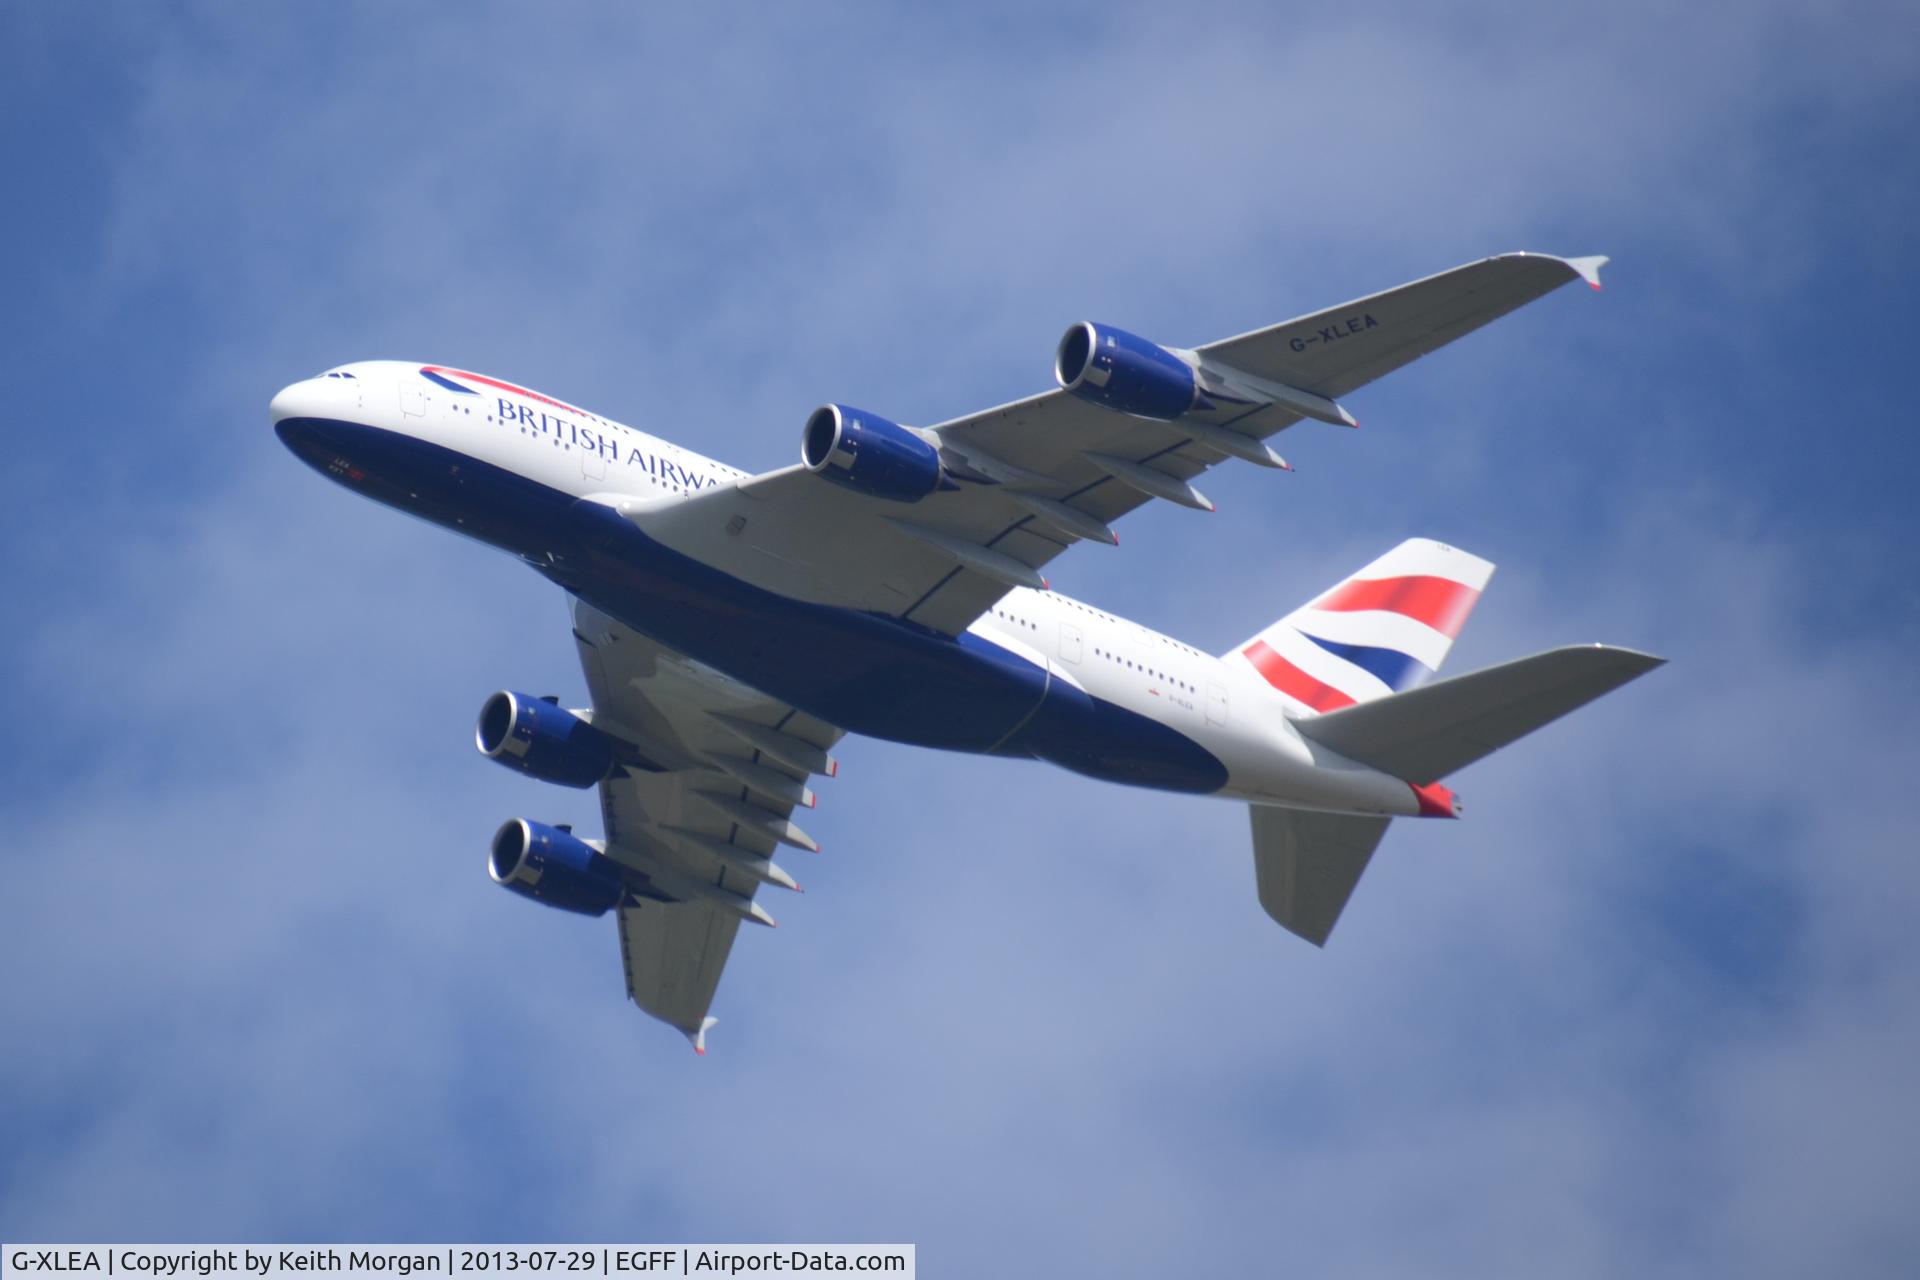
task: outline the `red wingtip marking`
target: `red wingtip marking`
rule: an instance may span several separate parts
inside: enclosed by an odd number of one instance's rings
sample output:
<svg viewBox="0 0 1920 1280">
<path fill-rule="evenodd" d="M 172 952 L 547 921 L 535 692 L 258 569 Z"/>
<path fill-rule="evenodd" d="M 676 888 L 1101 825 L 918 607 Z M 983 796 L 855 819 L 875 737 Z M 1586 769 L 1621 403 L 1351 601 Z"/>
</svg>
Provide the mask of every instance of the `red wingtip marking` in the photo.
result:
<svg viewBox="0 0 1920 1280">
<path fill-rule="evenodd" d="M 1459 803 L 1455 793 L 1438 781 L 1421 786 L 1409 785 L 1417 800 L 1419 807 L 1419 817 L 1457 818 L 1459 809 Z"/>
<path fill-rule="evenodd" d="M 812 809 L 817 807 L 817 796 L 810 796 L 806 799 L 806 807 Z"/>
<path fill-rule="evenodd" d="M 827 776 L 832 777 L 837 777 L 839 772 L 839 762 L 835 759 L 830 761 L 829 768 L 827 772 Z"/>
<path fill-rule="evenodd" d="M 1283 462 L 1280 467 L 1281 470 L 1291 472 L 1295 470 L 1292 464 Z"/>
<path fill-rule="evenodd" d="M 1050 590 L 1050 583 L 1044 576 L 1041 579 L 1043 590 Z"/>
<path fill-rule="evenodd" d="M 706 1051 L 703 1047 L 695 1046 L 695 1051 L 698 1056 L 706 1056 Z"/>
<path fill-rule="evenodd" d="M 1217 512 L 1217 507 L 1213 502 L 1207 501 L 1205 505 L 1206 509 L 1210 512 Z"/>
<path fill-rule="evenodd" d="M 1597 292 L 1602 291 L 1602 285 L 1598 280 L 1589 282 L 1592 290 Z"/>
</svg>

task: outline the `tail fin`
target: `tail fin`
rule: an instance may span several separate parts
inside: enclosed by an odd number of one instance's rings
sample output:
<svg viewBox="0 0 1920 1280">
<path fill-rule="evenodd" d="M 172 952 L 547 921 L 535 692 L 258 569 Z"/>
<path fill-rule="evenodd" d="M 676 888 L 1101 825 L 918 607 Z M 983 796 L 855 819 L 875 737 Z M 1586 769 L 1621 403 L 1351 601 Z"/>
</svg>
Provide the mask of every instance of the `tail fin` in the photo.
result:
<svg viewBox="0 0 1920 1280">
<path fill-rule="evenodd" d="M 1412 688 L 1436 672 L 1494 571 L 1492 563 L 1432 540 L 1412 538 L 1223 656 L 1223 661 L 1248 664 L 1302 715 L 1331 712 Z"/>
<path fill-rule="evenodd" d="M 1625 649 L 1596 645 L 1554 650 L 1297 722 L 1301 734 L 1361 763 L 1416 784 L 1429 783 L 1479 759 L 1662 664 L 1664 659 Z M 1262 907 L 1283 927 L 1316 945 L 1324 945 L 1387 827 L 1389 818 L 1316 812 L 1254 805 L 1251 809 L 1257 888 Z"/>
</svg>

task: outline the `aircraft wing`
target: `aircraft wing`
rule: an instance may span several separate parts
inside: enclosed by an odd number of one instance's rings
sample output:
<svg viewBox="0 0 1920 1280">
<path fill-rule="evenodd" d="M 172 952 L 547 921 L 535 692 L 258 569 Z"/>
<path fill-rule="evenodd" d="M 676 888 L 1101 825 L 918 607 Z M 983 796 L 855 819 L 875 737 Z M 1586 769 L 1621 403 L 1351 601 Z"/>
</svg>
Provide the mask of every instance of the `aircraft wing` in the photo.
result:
<svg viewBox="0 0 1920 1280">
<path fill-rule="evenodd" d="M 1334 399 L 1574 279 L 1597 286 L 1601 258 L 1566 259 L 1536 254 L 1510 254 L 1486 259 L 1291 321 L 1177 354 L 1234 376 L 1206 407 L 1167 423 L 1129 416 L 1055 390 L 941 424 L 920 435 L 936 445 L 955 485 L 910 503 L 873 497 L 839 485 L 796 465 L 634 515 L 648 535 L 738 578 L 804 600 L 889 614 L 950 634 L 961 632 L 1013 585 L 1045 587 L 1039 568 L 1083 537 L 1112 542 L 1111 523 L 1153 497 L 1212 509 L 1191 481 L 1234 455 L 1284 466 L 1261 442 L 1306 416 L 1352 423 Z"/>
<path fill-rule="evenodd" d="M 643 875 L 648 888 L 618 910 L 618 926 L 629 997 L 645 1012 L 678 1028 L 703 1052 L 711 1002 L 741 921 L 774 922 L 753 896 L 763 883 L 797 889 L 772 856 L 783 845 L 815 850 L 819 847 L 790 818 L 795 808 L 812 806 L 809 776 L 838 770 L 827 751 L 843 731 L 802 714 L 646 638 L 573 598 L 574 633 L 593 704 L 591 722 L 638 752 L 630 762 L 600 785 L 608 857 Z"/>
</svg>

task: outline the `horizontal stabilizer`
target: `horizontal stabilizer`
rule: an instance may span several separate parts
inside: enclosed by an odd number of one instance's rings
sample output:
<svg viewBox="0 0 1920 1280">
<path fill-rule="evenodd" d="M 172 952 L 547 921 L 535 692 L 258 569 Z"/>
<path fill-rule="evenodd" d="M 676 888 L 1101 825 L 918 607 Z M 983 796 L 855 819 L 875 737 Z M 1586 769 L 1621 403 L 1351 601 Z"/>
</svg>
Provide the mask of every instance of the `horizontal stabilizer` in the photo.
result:
<svg viewBox="0 0 1920 1280">
<path fill-rule="evenodd" d="M 1324 945 L 1391 820 L 1386 817 L 1344 815 L 1251 805 L 1257 891 L 1263 908 L 1283 927 L 1319 947 Z"/>
<path fill-rule="evenodd" d="M 1665 659 L 1625 649 L 1594 644 L 1553 650 L 1295 722 L 1302 735 L 1348 758 L 1418 785 L 1449 775 L 1664 663 Z"/>
</svg>

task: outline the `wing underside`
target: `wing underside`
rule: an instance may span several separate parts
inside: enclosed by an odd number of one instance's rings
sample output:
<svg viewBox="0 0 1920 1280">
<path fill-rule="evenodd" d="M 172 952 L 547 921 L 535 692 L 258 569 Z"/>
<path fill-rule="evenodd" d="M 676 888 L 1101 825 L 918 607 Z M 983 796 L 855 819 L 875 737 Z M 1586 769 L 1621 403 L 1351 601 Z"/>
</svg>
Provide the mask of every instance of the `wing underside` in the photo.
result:
<svg viewBox="0 0 1920 1280">
<path fill-rule="evenodd" d="M 627 763 L 599 785 L 608 855 L 645 887 L 617 912 L 628 995 L 644 1011 L 680 1029 L 701 1049 L 715 991 L 741 922 L 772 925 L 772 916 L 755 898 L 762 884 L 797 890 L 795 881 L 773 858 L 782 847 L 818 850 L 791 815 L 814 802 L 808 778 L 837 768 L 827 751 L 842 733 L 651 640 L 575 599 L 574 634 L 592 699 L 592 723 L 632 749 Z"/>
<path fill-rule="evenodd" d="M 618 930 L 629 998 L 647 1013 L 694 1037 L 701 1033 L 740 923 L 739 918 L 696 901 L 673 903 L 639 900 L 618 911 Z"/>
<path fill-rule="evenodd" d="M 894 615 L 946 634 L 958 634 L 1014 585 L 1039 585 L 1039 569 L 1072 544 L 1089 537 L 1109 542 L 1112 523 L 1155 496 L 1194 507 L 1211 507 L 1191 482 L 1230 457 L 1266 457 L 1262 442 L 1307 416 L 1352 420 L 1333 400 L 1576 278 L 1597 285 L 1598 259 L 1508 253 L 1189 352 L 1191 359 L 1282 398 L 1220 398 L 1169 423 L 1123 415 L 1055 390 L 941 424 L 921 434 L 935 443 L 957 486 L 909 504 L 862 495 L 794 465 L 635 515 L 649 535 L 734 577 L 798 599 Z"/>
</svg>

